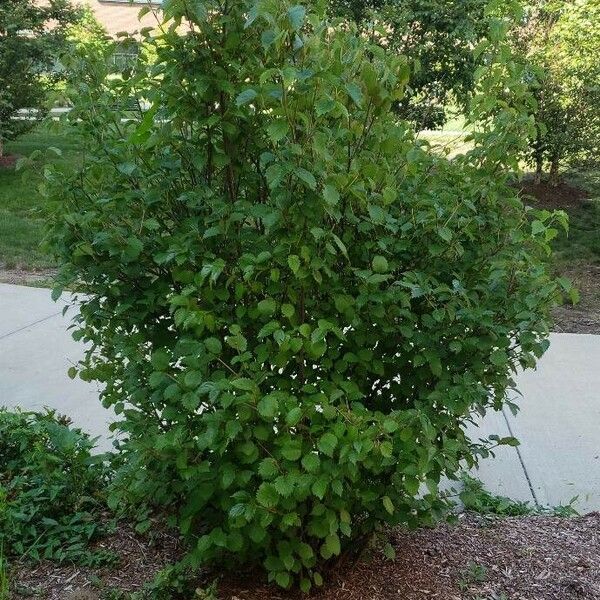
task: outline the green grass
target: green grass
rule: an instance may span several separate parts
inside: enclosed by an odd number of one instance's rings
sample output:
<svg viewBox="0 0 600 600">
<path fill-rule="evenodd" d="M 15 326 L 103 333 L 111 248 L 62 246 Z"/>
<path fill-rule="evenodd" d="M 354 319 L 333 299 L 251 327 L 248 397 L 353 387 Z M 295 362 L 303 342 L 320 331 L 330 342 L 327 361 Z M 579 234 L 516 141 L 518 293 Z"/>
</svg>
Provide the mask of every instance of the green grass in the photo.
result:
<svg viewBox="0 0 600 600">
<path fill-rule="evenodd" d="M 592 170 L 572 173 L 566 178 L 569 182 L 586 190 L 591 197 L 576 206 L 565 209 L 569 216 L 569 234 L 561 234 L 556 240 L 554 245 L 556 262 L 560 264 L 586 263 L 596 265 L 600 264 L 600 170 Z"/>
<path fill-rule="evenodd" d="M 53 267 L 52 261 L 39 246 L 43 238 L 44 220 L 40 210 L 43 201 L 39 192 L 35 174 L 29 171 L 17 172 L 13 169 L 0 168 L 0 266 L 7 268 L 17 268 L 27 270 L 34 270 Z M 57 147 L 64 153 L 61 160 L 72 161 L 78 156 L 77 147 L 69 133 L 61 124 L 42 125 L 15 142 L 7 144 L 5 153 L 29 156 L 35 149 L 45 152 L 48 147 Z"/>
</svg>

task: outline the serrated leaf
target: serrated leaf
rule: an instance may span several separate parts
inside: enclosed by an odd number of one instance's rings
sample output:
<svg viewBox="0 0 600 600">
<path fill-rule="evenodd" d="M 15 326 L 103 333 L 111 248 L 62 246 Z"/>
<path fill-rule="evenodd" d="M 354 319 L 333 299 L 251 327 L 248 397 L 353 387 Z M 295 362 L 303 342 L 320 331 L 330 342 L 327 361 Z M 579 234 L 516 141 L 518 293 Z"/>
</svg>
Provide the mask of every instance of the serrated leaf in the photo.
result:
<svg viewBox="0 0 600 600">
<path fill-rule="evenodd" d="M 251 391 L 255 389 L 255 385 L 254 381 L 248 378 L 239 378 L 232 380 L 231 385 L 236 389 L 244 391 Z"/>
<path fill-rule="evenodd" d="M 279 473 L 279 469 L 276 461 L 272 458 L 264 458 L 260 463 L 258 469 L 259 474 L 262 478 L 266 479 L 270 479 L 274 477 Z"/>
<path fill-rule="evenodd" d="M 259 487 L 258 492 L 257 490 L 256 498 L 259 504 L 267 508 L 273 508 L 278 505 L 279 499 L 279 495 L 275 488 L 272 484 L 263 482 Z"/>
<path fill-rule="evenodd" d="M 163 350 L 158 350 L 153 353 L 151 357 L 151 363 L 154 368 L 159 371 L 165 371 L 169 367 L 170 361 L 169 355 Z"/>
<path fill-rule="evenodd" d="M 313 174 L 301 167 L 297 167 L 294 171 L 297 177 L 301 180 L 312 190 L 316 190 L 316 180 Z"/>
<path fill-rule="evenodd" d="M 258 309 L 261 314 L 266 315 L 272 315 L 276 311 L 277 305 L 274 299 L 269 298 L 261 300 L 258 304 Z"/>
<path fill-rule="evenodd" d="M 387 273 L 389 269 L 387 259 L 382 256 L 378 255 L 373 258 L 372 263 L 372 268 L 375 273 Z"/>
<path fill-rule="evenodd" d="M 312 453 L 305 455 L 302 459 L 301 464 L 308 473 L 313 473 L 319 470 L 320 464 L 320 459 L 316 453 Z"/>
<path fill-rule="evenodd" d="M 296 274 L 300 268 L 300 258 L 296 255 L 290 255 L 287 260 L 290 268 L 294 274 Z"/>
<path fill-rule="evenodd" d="M 302 409 L 299 407 L 295 407 L 289 411 L 286 417 L 286 423 L 292 427 L 296 425 L 302 418 Z"/>
<path fill-rule="evenodd" d="M 289 123 L 285 120 L 281 119 L 271 123 L 267 128 L 267 132 L 269 136 L 274 143 L 278 143 L 280 141 L 285 138 L 289 131 Z"/>
<path fill-rule="evenodd" d="M 338 441 L 336 437 L 333 433 L 328 432 L 321 436 L 319 440 L 318 445 L 319 450 L 328 456 L 332 457 L 336 447 L 337 447 Z"/>
<path fill-rule="evenodd" d="M 216 355 L 221 353 L 222 349 L 222 343 L 216 338 L 212 337 L 208 338 L 204 341 L 205 348 L 211 353 Z"/>
<path fill-rule="evenodd" d="M 260 400 L 257 405 L 257 409 L 260 415 L 265 418 L 271 418 L 275 417 L 278 413 L 279 409 L 279 405 L 277 399 L 273 395 L 269 395 Z"/>
</svg>

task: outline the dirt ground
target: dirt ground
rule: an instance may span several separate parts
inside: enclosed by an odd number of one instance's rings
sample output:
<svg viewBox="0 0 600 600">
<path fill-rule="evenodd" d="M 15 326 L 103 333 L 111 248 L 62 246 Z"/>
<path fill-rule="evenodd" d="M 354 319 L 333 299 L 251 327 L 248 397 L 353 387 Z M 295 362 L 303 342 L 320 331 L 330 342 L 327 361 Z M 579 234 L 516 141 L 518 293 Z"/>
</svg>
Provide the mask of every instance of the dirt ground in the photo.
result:
<svg viewBox="0 0 600 600">
<path fill-rule="evenodd" d="M 376 550 L 366 553 L 358 562 L 333 565 L 328 575 L 329 584 L 311 595 L 312 600 L 595 600 L 600 598 L 600 513 L 592 513 L 586 516 L 566 518 L 538 516 L 507 518 L 493 518 L 470 514 L 463 515 L 456 525 L 441 525 L 436 528 L 410 532 L 396 530 L 389 535 L 396 552 L 396 560 L 389 560 Z M 105 598 L 108 590 L 114 587 L 130 591 L 138 589 L 159 569 L 179 555 L 177 540 L 167 537 L 152 546 L 126 529 L 104 544 L 117 552 L 122 559 L 116 568 L 95 570 L 44 563 L 37 566 L 16 566 L 12 572 L 13 600 L 36 597 L 51 600 L 98 600 Z M 235 579 L 228 575 L 220 578 L 217 597 L 221 600 L 269 600 L 300 599 L 302 595 L 266 585 L 261 574 L 254 572 Z"/>
</svg>

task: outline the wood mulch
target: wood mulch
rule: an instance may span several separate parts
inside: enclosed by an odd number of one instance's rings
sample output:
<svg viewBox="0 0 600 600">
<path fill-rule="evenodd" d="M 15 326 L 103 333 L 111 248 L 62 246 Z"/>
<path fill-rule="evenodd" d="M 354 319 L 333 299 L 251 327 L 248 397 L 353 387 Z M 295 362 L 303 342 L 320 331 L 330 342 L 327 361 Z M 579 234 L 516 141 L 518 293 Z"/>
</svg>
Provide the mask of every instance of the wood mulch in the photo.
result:
<svg viewBox="0 0 600 600">
<path fill-rule="evenodd" d="M 567 210 L 581 205 L 589 196 L 588 192 L 582 188 L 575 186 L 563 181 L 557 183 L 557 185 L 552 185 L 545 181 L 536 184 L 533 179 L 528 178 L 518 183 L 518 188 L 521 196 L 530 196 L 534 198 L 538 207 L 550 210 L 561 209 Z"/>
<path fill-rule="evenodd" d="M 568 518 L 537 516 L 506 518 L 493 518 L 470 514 L 462 515 L 457 525 L 443 524 L 434 529 L 424 529 L 414 532 L 395 530 L 389 535 L 397 556 L 392 562 L 375 549 L 353 564 L 336 565 L 329 574 L 330 584 L 310 595 L 315 600 L 600 600 L 600 513 L 592 513 L 585 516 Z M 176 539 L 165 534 L 156 538 L 154 545 L 149 545 L 129 530 L 119 530 L 115 539 L 106 541 L 107 547 L 117 551 L 122 557 L 121 563 L 113 569 L 92 570 L 44 563 L 36 567 L 15 566 L 12 573 L 13 584 L 23 591 L 35 592 L 35 597 L 56 600 L 100 600 L 107 589 L 115 587 L 130 591 L 138 589 L 170 560 L 176 560 L 180 552 Z M 220 579 L 218 598 L 222 600 L 269 600 L 300 599 L 302 595 L 266 585 L 261 573 L 253 572 L 240 577 L 227 576 Z M 15 600 L 26 596 L 13 594 Z"/>
<path fill-rule="evenodd" d="M 8 600 L 20 600 L 26 598 L 32 598 L 48 600 L 100 600 L 111 590 L 119 590 L 125 592 L 134 592 L 140 590 L 146 583 L 150 582 L 159 571 L 168 565 L 179 560 L 182 554 L 181 544 L 176 536 L 161 526 L 155 525 L 153 534 L 145 537 L 138 534 L 127 524 L 121 523 L 116 531 L 96 543 L 92 549 L 114 555 L 117 560 L 116 565 L 97 568 L 83 567 L 76 565 L 44 561 L 37 563 L 12 564 L 9 577 L 12 594 Z"/>
</svg>

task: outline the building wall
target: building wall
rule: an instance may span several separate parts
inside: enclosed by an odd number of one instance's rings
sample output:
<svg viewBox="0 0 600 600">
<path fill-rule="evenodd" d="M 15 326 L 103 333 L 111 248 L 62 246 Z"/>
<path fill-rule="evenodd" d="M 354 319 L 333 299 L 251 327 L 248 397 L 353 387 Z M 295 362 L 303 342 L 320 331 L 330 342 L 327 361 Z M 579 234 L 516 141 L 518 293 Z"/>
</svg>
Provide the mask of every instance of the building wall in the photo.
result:
<svg viewBox="0 0 600 600">
<path fill-rule="evenodd" d="M 145 27 L 155 27 L 157 23 L 155 16 L 151 13 L 144 15 L 141 20 L 137 17 L 139 12 L 144 6 L 148 6 L 148 2 L 143 0 L 133 2 L 118 0 L 79 0 L 83 4 L 87 4 L 93 11 L 97 19 L 112 37 L 121 32 L 133 33 Z M 153 10 L 157 10 L 158 4 L 153 4 Z"/>
</svg>

